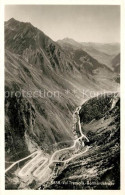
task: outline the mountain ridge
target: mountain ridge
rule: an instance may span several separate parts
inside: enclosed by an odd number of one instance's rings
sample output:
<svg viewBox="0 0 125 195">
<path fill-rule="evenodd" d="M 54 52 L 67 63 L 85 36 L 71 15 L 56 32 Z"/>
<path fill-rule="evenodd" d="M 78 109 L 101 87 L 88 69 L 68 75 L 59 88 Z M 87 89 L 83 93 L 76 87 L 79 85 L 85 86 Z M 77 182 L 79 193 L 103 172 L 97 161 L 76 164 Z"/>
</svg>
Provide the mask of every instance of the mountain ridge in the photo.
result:
<svg viewBox="0 0 125 195">
<path fill-rule="evenodd" d="M 85 50 L 87 52 L 101 63 L 105 64 L 106 65 L 110 68 L 112 68 L 112 62 L 113 56 L 114 58 L 116 54 L 117 55 L 120 51 L 120 44 L 118 43 L 104 43 L 88 42 L 78 42 L 72 39 L 68 38 L 65 38 L 61 40 L 56 41 L 63 47 L 73 46 L 75 49 L 79 48 Z"/>
<path fill-rule="evenodd" d="M 85 51 L 78 49 L 74 50 L 74 48 L 67 49 L 62 47 L 51 39 L 41 31 L 30 24 L 16 21 L 12 19 L 9 23 L 5 23 L 5 91 L 6 95 L 5 100 L 5 142 L 6 146 L 5 148 L 6 160 L 11 162 L 23 158 L 37 150 L 42 150 L 44 154 L 50 155 L 56 150 L 70 145 L 74 137 L 72 132 L 73 118 L 73 113 L 77 106 L 81 105 L 90 96 L 90 92 L 101 93 L 102 90 L 111 92 L 119 90 L 119 84 L 115 81 L 116 74 L 106 66 L 99 62 Z M 11 177 L 7 174 L 8 184 L 11 183 Z M 86 92 L 89 94 L 87 98 Z M 42 93 L 43 96 L 38 95 Z"/>
</svg>

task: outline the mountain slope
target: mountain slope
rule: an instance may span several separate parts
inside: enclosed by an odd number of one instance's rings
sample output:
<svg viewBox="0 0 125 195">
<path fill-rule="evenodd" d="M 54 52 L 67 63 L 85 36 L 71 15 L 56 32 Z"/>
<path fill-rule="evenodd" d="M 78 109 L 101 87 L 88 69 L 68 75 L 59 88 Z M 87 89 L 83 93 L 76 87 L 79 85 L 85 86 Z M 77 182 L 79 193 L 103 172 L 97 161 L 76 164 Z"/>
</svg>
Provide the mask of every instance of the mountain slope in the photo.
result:
<svg viewBox="0 0 125 195">
<path fill-rule="evenodd" d="M 5 40 L 6 56 L 5 60 L 6 74 L 6 83 L 5 81 L 6 91 L 13 92 L 19 91 L 22 95 L 22 90 L 27 91 L 32 93 L 40 90 L 48 92 L 49 91 L 53 93 L 56 91 L 60 94 L 56 97 L 47 97 L 43 98 L 37 97 L 32 97 L 34 94 L 30 94 L 23 96 L 24 101 L 29 103 L 23 103 L 23 100 L 18 100 L 18 96 L 14 102 L 12 98 L 6 98 L 8 128 L 16 128 L 11 126 L 11 122 L 10 122 L 12 114 L 8 115 L 8 103 L 16 107 L 16 102 L 21 102 L 17 104 L 28 104 L 32 105 L 36 116 L 34 124 L 30 121 L 32 131 L 29 133 L 33 137 L 40 147 L 46 148 L 46 143 L 52 144 L 61 140 L 70 139 L 72 136 L 69 129 L 71 117 L 73 110 L 82 100 L 83 96 L 83 90 L 93 90 L 98 91 L 103 88 L 109 91 L 111 87 L 116 90 L 117 84 L 113 81 L 114 77 L 113 73 L 105 66 L 99 63 L 85 52 L 80 50 L 76 50 L 73 55 L 62 49 L 61 47 L 42 32 L 28 23 L 19 22 L 12 18 L 7 22 L 5 24 Z M 74 89 L 79 91 L 75 94 L 76 98 L 74 100 Z M 70 90 L 69 95 L 65 94 L 66 89 Z M 66 117 L 68 121 L 64 121 Z M 14 114 L 17 115 L 16 111 Z"/>
<path fill-rule="evenodd" d="M 66 38 L 62 40 L 58 40 L 58 43 L 64 48 L 71 48 L 73 47 L 75 49 L 81 49 L 85 51 L 90 55 L 101 63 L 107 65 L 111 70 L 112 68 L 112 58 L 115 57 L 116 54 L 120 52 L 120 45 L 117 43 L 115 44 L 111 43 L 113 44 L 108 43 L 110 44 L 93 43 L 89 42 L 91 43 L 81 42 L 76 42 L 75 40 L 68 38 Z"/>
<path fill-rule="evenodd" d="M 112 60 L 112 65 L 114 69 L 115 72 L 119 74 L 120 74 L 120 54 L 116 55 Z"/>
<path fill-rule="evenodd" d="M 120 162 L 120 99 L 118 94 L 105 94 L 105 96 L 99 96 L 91 99 L 85 102 L 82 106 L 80 113 L 81 126 L 82 130 L 89 140 L 89 143 L 85 143 L 90 146 L 89 151 L 78 157 L 77 157 L 65 166 L 63 170 L 54 180 L 51 185 L 51 182 L 44 184 L 45 188 L 43 189 L 84 189 L 109 190 L 120 189 L 120 166 L 119 168 Z"/>
<path fill-rule="evenodd" d="M 84 93 L 90 91 L 101 92 L 102 90 L 111 91 L 117 91 L 119 87 L 115 80 L 114 72 L 93 58 L 83 50 L 77 50 L 71 49 L 68 51 L 64 49 L 57 43 L 52 40 L 41 31 L 33 26 L 29 23 L 20 22 L 12 18 L 9 21 L 5 22 L 5 90 L 6 94 L 5 103 L 5 123 L 6 161 L 9 162 L 18 160 L 39 149 L 40 149 L 45 153 L 50 155 L 58 148 L 57 143 L 61 142 L 60 146 L 61 148 L 65 145 L 70 145 L 67 141 L 75 139 L 72 133 L 72 115 L 76 107 L 82 104 L 83 101 L 88 98 Z M 13 183 L 10 176 L 7 176 L 8 181 L 6 188 L 12 187 Z"/>
</svg>

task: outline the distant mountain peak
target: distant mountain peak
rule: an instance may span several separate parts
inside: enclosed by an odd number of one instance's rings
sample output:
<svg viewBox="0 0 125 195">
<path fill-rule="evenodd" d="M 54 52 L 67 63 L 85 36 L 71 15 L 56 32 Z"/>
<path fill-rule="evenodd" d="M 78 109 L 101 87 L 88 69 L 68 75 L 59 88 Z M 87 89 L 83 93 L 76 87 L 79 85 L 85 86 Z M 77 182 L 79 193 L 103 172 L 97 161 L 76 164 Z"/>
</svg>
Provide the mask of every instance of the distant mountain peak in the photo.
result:
<svg viewBox="0 0 125 195">
<path fill-rule="evenodd" d="M 67 40 L 76 41 L 72 38 L 66 37 L 63 39 L 61 40 Z"/>
<path fill-rule="evenodd" d="M 12 18 L 9 19 L 8 22 L 18 21 L 12 17 Z"/>
<path fill-rule="evenodd" d="M 61 41 L 72 43 L 76 43 L 77 41 L 72 38 L 67 37 L 65 38 L 61 39 L 63 40 L 58 40 Z"/>
<path fill-rule="evenodd" d="M 8 24 L 12 24 L 18 22 L 19 22 L 19 21 L 12 17 L 13 18 L 11 18 L 7 21 L 5 22 Z"/>
<path fill-rule="evenodd" d="M 25 22 L 17 20 L 16 19 L 12 17 L 13 18 L 10 18 L 7 22 L 6 20 L 5 24 L 11 26 L 16 25 L 20 25 L 20 24 L 24 25 L 28 24 L 30 26 L 34 26 L 29 22 Z"/>
</svg>

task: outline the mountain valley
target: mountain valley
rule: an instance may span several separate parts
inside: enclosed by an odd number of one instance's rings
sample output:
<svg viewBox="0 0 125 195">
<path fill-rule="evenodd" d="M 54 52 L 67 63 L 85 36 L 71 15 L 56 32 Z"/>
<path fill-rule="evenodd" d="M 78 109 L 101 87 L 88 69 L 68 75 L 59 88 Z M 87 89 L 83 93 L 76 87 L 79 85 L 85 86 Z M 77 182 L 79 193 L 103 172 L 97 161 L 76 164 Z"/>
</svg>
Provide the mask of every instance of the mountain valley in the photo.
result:
<svg viewBox="0 0 125 195">
<path fill-rule="evenodd" d="M 120 97 L 119 93 L 120 83 L 120 48 L 118 44 L 110 45 L 112 44 L 101 45 L 89 43 L 80 43 L 66 39 L 55 42 L 41 31 L 30 23 L 21 22 L 12 18 L 5 23 L 5 139 L 6 189 L 103 189 L 120 189 L 120 172 L 119 168 L 120 158 Z M 118 173 L 116 178 L 114 174 L 115 170 Z M 108 182 L 103 186 L 103 182 Z"/>
</svg>

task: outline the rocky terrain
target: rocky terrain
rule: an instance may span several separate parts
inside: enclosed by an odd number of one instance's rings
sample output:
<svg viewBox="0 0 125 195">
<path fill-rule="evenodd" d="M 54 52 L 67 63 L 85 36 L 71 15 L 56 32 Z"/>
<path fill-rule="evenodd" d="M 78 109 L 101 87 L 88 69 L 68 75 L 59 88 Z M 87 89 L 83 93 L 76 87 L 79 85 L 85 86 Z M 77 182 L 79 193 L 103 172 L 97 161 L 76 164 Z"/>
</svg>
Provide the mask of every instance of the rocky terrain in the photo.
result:
<svg viewBox="0 0 125 195">
<path fill-rule="evenodd" d="M 5 23 L 5 141 L 6 169 L 15 162 L 26 157 L 39 149 L 46 155 L 50 156 L 58 149 L 71 146 L 71 143 L 74 139 L 74 135 L 72 131 L 73 121 L 73 114 L 76 108 L 82 104 L 89 97 L 83 93 L 88 92 L 94 91 L 96 93 L 100 93 L 105 90 L 106 92 L 110 91 L 114 92 L 119 90 L 119 82 L 116 81 L 117 72 L 109 68 L 106 64 L 102 63 L 81 48 L 67 47 L 69 48 L 63 47 L 57 42 L 55 42 L 41 31 L 29 23 L 19 22 L 13 18 L 6 22 Z M 6 173 L 6 189 L 18 189 L 20 180 L 15 173 L 28 161 L 25 162 L 21 162 Z M 29 182 L 28 188 L 34 188 L 36 187 L 31 187 Z M 82 121 L 81 115 L 80 111 L 80 120 Z M 85 154 L 89 156 L 89 153 Z"/>
<path fill-rule="evenodd" d="M 89 142 L 85 144 L 90 146 L 89 150 L 81 156 L 71 161 L 52 183 L 46 183 L 45 189 L 113 189 L 120 189 L 120 170 L 119 166 L 120 162 L 120 123 L 119 125 L 120 119 L 120 99 L 118 94 L 112 94 L 105 97 L 102 96 L 91 99 L 84 103 L 80 111 L 80 118 L 81 122 L 82 130 L 88 138 Z"/>
</svg>

